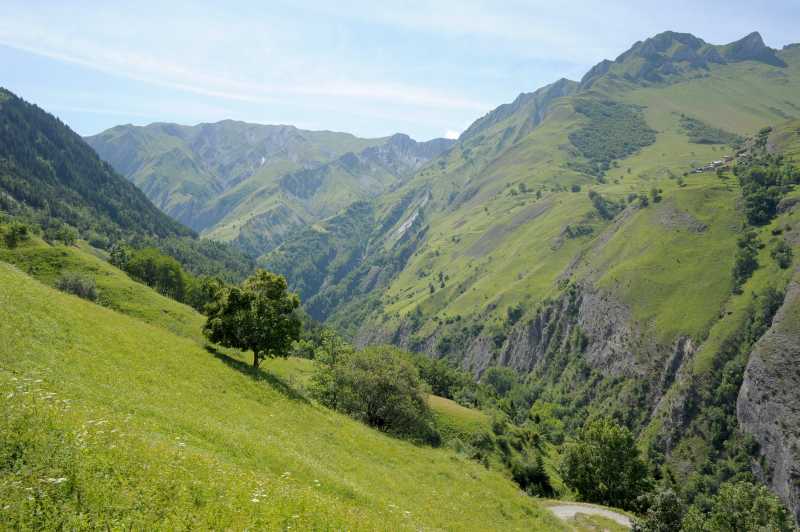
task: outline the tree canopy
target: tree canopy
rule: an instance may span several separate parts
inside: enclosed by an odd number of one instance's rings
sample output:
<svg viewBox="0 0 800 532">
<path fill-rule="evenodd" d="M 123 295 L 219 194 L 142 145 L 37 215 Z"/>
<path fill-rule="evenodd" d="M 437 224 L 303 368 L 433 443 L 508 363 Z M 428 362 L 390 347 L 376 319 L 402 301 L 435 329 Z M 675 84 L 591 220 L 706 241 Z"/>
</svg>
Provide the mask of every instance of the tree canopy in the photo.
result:
<svg viewBox="0 0 800 532">
<path fill-rule="evenodd" d="M 626 509 L 632 509 L 637 497 L 646 492 L 651 486 L 646 464 L 641 458 L 633 434 L 626 428 L 618 425 L 609 419 L 594 419 L 587 422 L 579 432 L 577 440 L 565 446 L 562 468 L 563 479 L 568 486 L 576 491 L 582 500 Z"/>
<path fill-rule="evenodd" d="M 285 277 L 260 269 L 238 286 L 219 288 L 215 300 L 206 306 L 208 318 L 203 330 L 204 334 L 210 341 L 226 347 L 231 347 L 253 351 L 253 368 L 258 367 L 262 359 L 288 356 L 292 342 L 300 337 L 301 321 L 296 311 L 300 304 L 299 297 L 288 291 Z"/>
</svg>

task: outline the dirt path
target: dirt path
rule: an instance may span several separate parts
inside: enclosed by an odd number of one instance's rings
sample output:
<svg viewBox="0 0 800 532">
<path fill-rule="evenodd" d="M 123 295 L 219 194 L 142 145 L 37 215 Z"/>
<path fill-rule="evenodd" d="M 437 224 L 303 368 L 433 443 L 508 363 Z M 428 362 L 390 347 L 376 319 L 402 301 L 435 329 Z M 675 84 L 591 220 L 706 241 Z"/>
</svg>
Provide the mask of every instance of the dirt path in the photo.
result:
<svg viewBox="0 0 800 532">
<path fill-rule="evenodd" d="M 551 511 L 559 518 L 566 521 L 572 518 L 579 513 L 604 517 L 612 520 L 623 526 L 629 527 L 633 526 L 630 518 L 623 514 L 600 507 L 590 505 L 578 504 L 559 504 L 546 507 Z"/>
</svg>

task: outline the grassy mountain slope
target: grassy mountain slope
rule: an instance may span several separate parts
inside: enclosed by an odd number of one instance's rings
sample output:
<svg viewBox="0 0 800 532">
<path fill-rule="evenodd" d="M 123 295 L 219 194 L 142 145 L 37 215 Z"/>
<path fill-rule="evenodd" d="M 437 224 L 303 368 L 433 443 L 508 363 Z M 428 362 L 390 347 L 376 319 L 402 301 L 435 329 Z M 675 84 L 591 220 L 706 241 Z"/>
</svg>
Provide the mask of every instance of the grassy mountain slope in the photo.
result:
<svg viewBox="0 0 800 532">
<path fill-rule="evenodd" d="M 794 246 L 795 213 L 787 211 L 756 233 L 764 246 L 757 257 L 760 268 L 739 294 L 733 293 L 734 258 L 747 223 L 741 187 L 730 169 L 695 173 L 696 168 L 736 154 L 730 143 L 774 125 L 770 145 L 791 154 L 800 104 L 800 47 L 769 50 L 756 34 L 727 46 L 714 46 L 687 35 L 668 32 L 638 44 L 615 60 L 600 63 L 578 84 L 562 81 L 501 107 L 476 122 L 446 154 L 397 189 L 373 202 L 373 231 L 309 255 L 297 242 L 279 247 L 261 260 L 298 283 L 307 278 L 308 266 L 321 257 L 349 257 L 356 249 L 363 257 L 346 268 L 329 270 L 317 293 L 304 294 L 316 315 L 351 332 L 360 343 L 391 342 L 451 360 L 478 374 L 496 363 L 517 368 L 535 386 L 532 400 L 542 408 L 552 407 L 569 431 L 593 413 L 614 415 L 640 433 L 642 445 L 690 497 L 714 488 L 714 483 L 749 471 L 746 436 L 739 436 L 735 413 L 736 395 L 752 340 L 741 331 L 763 331 L 757 323 L 771 291 L 783 294 L 790 274 L 778 268 L 769 253 L 782 237 Z M 313 306 L 318 300 L 336 303 L 320 309 Z"/>
<path fill-rule="evenodd" d="M 214 224 L 225 213 L 203 211 L 211 201 L 220 206 L 235 201 L 279 175 L 308 166 L 316 166 L 349 151 L 357 151 L 377 142 L 357 138 L 344 133 L 303 131 L 290 126 L 265 126 L 227 120 L 213 124 L 202 124 L 190 127 L 173 124 L 156 123 L 145 127 L 119 126 L 85 139 L 103 157 L 141 189 L 165 212 L 199 230 Z M 227 198 L 217 198 L 227 191 Z"/>
<path fill-rule="evenodd" d="M 163 527 L 365 529 L 474 528 L 559 530 L 562 524 L 499 475 L 445 451 L 422 448 L 390 438 L 339 415 L 305 402 L 268 370 L 255 380 L 237 359 L 211 355 L 192 340 L 43 286 L 7 264 L 0 263 L 2 352 L 2 431 L 4 440 L 1 496 L 7 524 L 14 527 Z"/>
<path fill-rule="evenodd" d="M 203 342 L 201 329 L 205 319 L 193 309 L 164 296 L 144 285 L 131 279 L 124 273 L 111 265 L 102 257 L 97 255 L 98 251 L 83 243 L 79 247 L 48 244 L 35 237 L 11 249 L 0 245 L 0 260 L 12 264 L 44 284 L 51 286 L 65 273 L 80 273 L 95 280 L 97 287 L 99 304 L 110 309 L 165 328 L 174 334 Z M 0 225 L 0 237 L 8 228 Z"/>
<path fill-rule="evenodd" d="M 418 144 L 403 134 L 381 139 L 361 139 L 345 133 L 306 131 L 289 126 L 266 126 L 229 121 L 190 127 L 171 124 L 152 124 L 146 127 L 120 126 L 86 139 L 103 157 L 144 191 L 162 210 L 211 238 L 236 242 L 240 247 L 256 256 L 280 243 L 291 231 L 333 214 L 356 201 L 369 199 L 395 185 L 453 144 L 443 139 Z"/>
<path fill-rule="evenodd" d="M 91 231 L 104 236 L 118 237 L 131 234 L 150 235 L 161 237 L 190 235 L 191 231 L 168 217 L 150 203 L 142 192 L 113 171 L 109 165 L 100 160 L 91 148 L 76 134 L 52 115 L 0 88 L 0 179 L 0 210 L 46 218 L 49 223 L 67 223 L 87 234 Z"/>
<path fill-rule="evenodd" d="M 591 188 L 609 200 L 623 200 L 630 194 L 661 188 L 666 201 L 659 208 L 691 225 L 682 204 L 701 206 L 705 195 L 717 195 L 727 211 L 736 211 L 736 191 L 707 173 L 682 177 L 689 169 L 732 153 L 730 146 L 692 143 L 683 122 L 684 116 L 734 134 L 752 134 L 761 127 L 783 121 L 798 107 L 799 57 L 794 47 L 778 53 L 785 67 L 752 61 L 708 65 L 700 74 L 658 84 L 642 84 L 604 78 L 577 95 L 560 90 L 543 111 L 537 108 L 534 114 L 543 115 L 537 127 L 526 134 L 522 126 L 534 111 L 526 107 L 517 115 L 500 109 L 475 123 L 451 152 L 416 176 L 406 185 L 375 202 L 376 230 L 368 244 L 374 255 L 410 238 L 397 236 L 413 227 L 426 237 L 381 297 L 382 320 L 400 319 L 420 306 L 427 318 L 472 315 L 485 311 L 495 322 L 504 318 L 507 306 L 527 301 L 530 307 L 558 291 L 558 282 L 572 262 L 623 226 L 639 226 L 635 208 L 630 208 L 613 224 L 601 216 L 585 193 Z M 600 183 L 590 159 L 573 144 L 570 136 L 589 127 L 593 120 L 575 109 L 582 100 L 605 102 L 611 98 L 656 133 L 653 142 L 622 158 L 612 157 Z M 728 229 L 727 236 L 707 238 L 730 252 L 736 229 Z M 279 250 L 264 262 L 272 266 L 281 255 L 289 265 L 302 255 Z M 652 237 L 668 236 L 671 222 L 654 226 Z M 736 222 L 734 214 L 718 218 L 719 231 Z M 613 116 L 599 122 L 598 127 L 616 127 Z M 291 279 L 303 279 L 303 273 L 286 268 Z M 699 267 L 713 279 L 718 272 Z M 578 192 L 569 191 L 574 185 L 584 187 Z M 725 272 L 717 286 L 725 284 Z"/>
</svg>

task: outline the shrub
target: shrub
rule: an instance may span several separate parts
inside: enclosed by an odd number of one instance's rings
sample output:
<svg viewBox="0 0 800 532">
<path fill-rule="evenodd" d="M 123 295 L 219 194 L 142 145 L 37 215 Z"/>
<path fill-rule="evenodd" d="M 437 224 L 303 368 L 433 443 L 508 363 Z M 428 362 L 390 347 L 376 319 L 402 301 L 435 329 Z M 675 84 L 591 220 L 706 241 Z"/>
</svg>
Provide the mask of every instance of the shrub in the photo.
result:
<svg viewBox="0 0 800 532">
<path fill-rule="evenodd" d="M 97 300 L 97 292 L 95 280 L 88 276 L 79 273 L 71 272 L 65 272 L 55 283 L 56 288 L 64 292 L 72 294 L 84 299 L 95 301 Z"/>
<path fill-rule="evenodd" d="M 740 237 L 737 243 L 738 248 L 735 256 L 735 260 L 733 272 L 734 288 L 734 293 L 739 293 L 742 286 L 759 267 L 757 259 L 758 250 L 761 245 L 755 232 L 748 231 Z"/>
<path fill-rule="evenodd" d="M 125 265 L 125 271 L 132 277 L 148 285 L 164 295 L 180 301 L 184 300 L 186 288 L 186 277 L 179 263 L 173 258 L 163 254 L 156 248 L 144 248 L 144 249 L 132 251 Z"/>
<path fill-rule="evenodd" d="M 691 143 L 702 144 L 725 144 L 732 145 L 743 140 L 738 135 L 716 128 L 714 128 L 699 120 L 685 115 L 681 117 L 680 124 L 683 129 L 686 133 Z"/>
<path fill-rule="evenodd" d="M 312 378 L 312 394 L 322 403 L 380 430 L 402 437 L 438 445 L 440 437 L 433 427 L 432 416 L 425 398 L 425 392 L 416 369 L 401 350 L 386 346 L 368 348 L 358 352 L 344 346 L 332 346 L 331 350 L 317 356 L 317 369 Z"/>
<path fill-rule="evenodd" d="M 49 240 L 62 242 L 65 246 L 71 246 L 76 243 L 79 235 L 77 230 L 66 224 L 61 224 L 48 236 L 50 236 Z"/>
<path fill-rule="evenodd" d="M 654 204 L 655 203 L 659 203 L 662 199 L 662 195 L 661 197 L 662 190 L 657 188 L 653 187 L 650 192 L 650 196 Z"/>
<path fill-rule="evenodd" d="M 20 222 L 13 221 L 7 228 L 4 237 L 5 242 L 7 247 L 14 248 L 20 243 L 29 239 L 30 237 L 28 226 Z"/>
<path fill-rule="evenodd" d="M 717 495 L 712 498 L 710 510 L 706 513 L 696 506 L 691 507 L 683 521 L 681 530 L 688 532 L 758 530 L 781 532 L 795 530 L 788 512 L 777 497 L 764 486 L 757 486 L 748 482 L 731 482 L 722 485 Z"/>
<path fill-rule="evenodd" d="M 791 265 L 793 257 L 793 253 L 791 248 L 784 240 L 780 240 L 771 251 L 771 256 L 776 262 L 781 269 L 786 269 Z"/>
<path fill-rule="evenodd" d="M 589 191 L 588 196 L 599 215 L 604 219 L 609 220 L 614 218 L 618 212 L 624 208 L 624 204 L 618 204 L 612 201 L 607 200 L 601 195 L 595 191 Z"/>
<path fill-rule="evenodd" d="M 495 366 L 487 369 L 482 378 L 483 383 L 491 387 L 496 394 L 500 397 L 504 397 L 511 389 L 518 380 L 518 375 L 513 369 L 506 367 L 499 367 Z"/>
<path fill-rule="evenodd" d="M 671 532 L 681 530 L 681 525 L 685 511 L 683 503 L 676 493 L 671 488 L 648 496 L 642 497 L 642 504 L 648 508 L 643 516 L 634 520 L 632 531 L 636 532 Z"/>
<path fill-rule="evenodd" d="M 534 459 L 529 458 L 523 459 L 516 459 L 512 462 L 511 471 L 513 480 L 524 490 L 530 495 L 540 497 L 551 497 L 555 494 L 548 475 L 545 470 L 541 455 L 537 455 Z"/>
<path fill-rule="evenodd" d="M 638 497 L 648 491 L 651 483 L 648 474 L 647 466 L 640 456 L 634 436 L 627 428 L 620 426 L 608 419 L 595 419 L 587 422 L 579 432 L 577 440 L 569 444 L 565 448 L 561 470 L 563 479 L 567 486 L 576 491 L 581 500 L 627 509 L 634 508 Z"/>
</svg>

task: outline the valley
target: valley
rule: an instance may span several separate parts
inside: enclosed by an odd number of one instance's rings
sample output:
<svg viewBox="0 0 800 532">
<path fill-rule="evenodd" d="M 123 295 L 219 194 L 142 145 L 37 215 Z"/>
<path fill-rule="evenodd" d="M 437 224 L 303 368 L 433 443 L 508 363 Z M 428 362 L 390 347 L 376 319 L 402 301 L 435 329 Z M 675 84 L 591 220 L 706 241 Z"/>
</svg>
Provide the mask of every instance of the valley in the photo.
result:
<svg viewBox="0 0 800 532">
<path fill-rule="evenodd" d="M 118 126 L 83 139 L 47 112 L 0 88 L 0 503 L 10 529 L 591 530 L 794 530 L 800 519 L 799 317 L 800 299 L 800 44 L 771 49 L 757 32 L 725 45 L 713 45 L 693 35 L 668 31 L 635 43 L 615 59 L 596 64 L 579 80 L 561 79 L 485 113 L 454 139 L 414 140 L 403 133 L 377 138 L 229 120 L 187 126 L 164 122 Z"/>
</svg>

